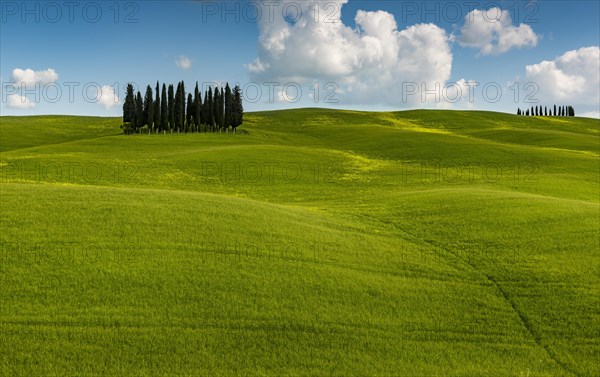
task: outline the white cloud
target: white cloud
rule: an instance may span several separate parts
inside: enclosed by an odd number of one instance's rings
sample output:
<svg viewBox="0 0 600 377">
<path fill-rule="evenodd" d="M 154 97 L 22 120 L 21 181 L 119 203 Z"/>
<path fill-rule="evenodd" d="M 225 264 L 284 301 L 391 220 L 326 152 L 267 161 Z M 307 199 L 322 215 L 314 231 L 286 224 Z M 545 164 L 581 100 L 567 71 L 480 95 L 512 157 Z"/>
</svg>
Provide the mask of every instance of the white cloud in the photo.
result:
<svg viewBox="0 0 600 377">
<path fill-rule="evenodd" d="M 567 52 L 551 61 L 545 61 L 535 64 L 526 66 L 526 77 L 527 81 L 536 83 L 539 88 L 538 98 L 542 100 L 549 100 L 563 102 L 572 105 L 581 104 L 596 105 L 600 104 L 600 49 L 597 45 Z"/>
<path fill-rule="evenodd" d="M 34 85 L 38 83 L 42 85 L 56 82 L 58 79 L 58 75 L 55 70 L 50 68 L 45 70 L 39 71 L 35 71 L 31 69 L 21 69 L 17 68 L 12 71 L 12 80 L 15 84 L 20 85 L 24 84 L 28 86 Z"/>
<path fill-rule="evenodd" d="M 450 47 L 450 38 L 442 28 L 432 24 L 419 24 L 400 31 L 392 14 L 384 11 L 369 12 L 360 10 L 355 16 L 356 30 L 344 25 L 341 19 L 341 8 L 349 0 L 302 2 L 283 0 L 279 9 L 285 9 L 288 3 L 290 9 L 301 8 L 302 16 L 294 23 L 289 22 L 276 11 L 274 19 L 263 17 L 259 23 L 259 57 L 245 66 L 255 79 L 282 83 L 297 82 L 301 84 L 330 81 L 339 85 L 344 101 L 362 103 L 399 104 L 402 100 L 403 82 L 425 83 L 433 88 L 436 83 L 444 84 L 450 77 L 452 62 Z M 269 14 L 269 8 L 260 1 L 264 14 Z M 314 9 L 318 5 L 318 12 Z"/>
<path fill-rule="evenodd" d="M 176 59 L 176 65 L 181 68 L 185 70 L 191 68 L 192 64 L 191 60 L 187 57 L 185 56 L 181 56 Z"/>
<path fill-rule="evenodd" d="M 97 91 L 97 95 L 96 98 L 100 104 L 108 110 L 115 106 L 119 104 L 120 101 L 118 96 L 115 93 L 113 87 L 107 85 L 103 85 L 101 89 Z"/>
<path fill-rule="evenodd" d="M 581 117 L 592 118 L 600 119 L 600 111 L 589 111 L 591 112 L 587 112 L 580 114 L 582 115 L 576 114 L 576 115 Z"/>
<path fill-rule="evenodd" d="M 20 94 L 12 94 L 7 96 L 7 107 L 15 109 L 30 109 L 35 107 L 36 105 L 34 102 L 30 101 L 27 97 L 19 95 Z"/>
<path fill-rule="evenodd" d="M 478 48 L 481 55 L 496 55 L 504 53 L 513 48 L 533 47 L 537 45 L 539 37 L 534 32 L 530 26 L 525 24 L 514 26 L 509 12 L 496 7 L 488 10 L 472 10 L 465 18 L 465 23 L 460 31 L 459 44 L 464 47 Z"/>
</svg>

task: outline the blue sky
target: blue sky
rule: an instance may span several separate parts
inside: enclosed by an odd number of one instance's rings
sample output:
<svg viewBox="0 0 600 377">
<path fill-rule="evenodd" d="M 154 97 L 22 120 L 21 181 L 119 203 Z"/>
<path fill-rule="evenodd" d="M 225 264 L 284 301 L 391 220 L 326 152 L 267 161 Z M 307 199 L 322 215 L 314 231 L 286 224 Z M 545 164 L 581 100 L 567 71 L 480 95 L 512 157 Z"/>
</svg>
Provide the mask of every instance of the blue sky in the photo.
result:
<svg viewBox="0 0 600 377">
<path fill-rule="evenodd" d="M 128 82 L 155 87 L 156 81 L 171 83 L 184 79 L 189 92 L 195 82 L 238 82 L 244 89 L 246 111 L 312 106 L 378 110 L 428 108 L 480 109 L 512 112 L 536 103 L 525 103 L 527 93 L 541 104 L 573 104 L 580 115 L 598 116 L 600 10 L 598 1 L 564 1 L 432 2 L 338 0 L 313 2 L 286 0 L 278 3 L 188 1 L 100 2 L 2 2 L 0 72 L 2 84 L 1 115 L 49 114 L 120 115 L 123 88 Z M 497 102 L 485 98 L 481 89 L 487 85 L 492 94 L 500 87 L 502 93 Z M 473 87 L 473 102 L 468 95 L 470 79 L 480 84 Z M 277 82 L 271 99 L 268 83 Z M 258 8 L 262 13 L 260 20 L 254 20 Z M 457 86 L 463 88 L 460 96 L 454 91 Z M 447 101 L 444 92 L 458 101 Z M 431 91 L 423 100 L 422 89 Z M 453 95 L 442 91 L 446 84 Z"/>
</svg>

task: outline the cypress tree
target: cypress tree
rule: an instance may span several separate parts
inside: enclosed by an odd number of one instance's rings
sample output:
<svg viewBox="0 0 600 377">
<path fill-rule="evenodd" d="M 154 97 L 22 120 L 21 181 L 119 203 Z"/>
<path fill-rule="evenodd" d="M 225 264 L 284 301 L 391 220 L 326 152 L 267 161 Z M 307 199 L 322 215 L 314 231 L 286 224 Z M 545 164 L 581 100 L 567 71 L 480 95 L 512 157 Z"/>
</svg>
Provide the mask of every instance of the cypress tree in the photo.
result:
<svg viewBox="0 0 600 377">
<path fill-rule="evenodd" d="M 546 105 L 544 108 L 544 116 L 548 116 L 548 110 Z"/>
<path fill-rule="evenodd" d="M 205 103 L 207 114 L 207 124 L 211 130 L 214 124 L 213 109 L 213 102 L 212 89 L 213 88 L 209 87 L 207 96 L 205 98 Z"/>
<path fill-rule="evenodd" d="M 198 131 L 201 123 L 201 105 L 202 107 L 201 99 L 201 95 L 199 89 L 198 82 L 196 82 L 196 84 L 194 92 L 194 100 L 193 98 L 194 104 L 193 109 L 194 113 L 193 114 L 194 124 L 196 128 L 196 131 Z"/>
<path fill-rule="evenodd" d="M 179 82 L 177 86 L 177 88 L 175 92 L 174 109 L 173 108 L 174 114 L 174 129 L 178 132 L 180 132 L 182 120 L 181 115 L 181 110 L 180 112 L 182 102 L 183 100 L 181 94 L 181 82 Z"/>
<path fill-rule="evenodd" d="M 529 116 L 529 110 L 526 111 L 526 116 Z"/>
<path fill-rule="evenodd" d="M 208 90 L 205 90 L 204 96 L 204 100 L 202 104 L 202 108 L 201 113 L 202 123 L 205 127 L 205 131 L 209 130 L 208 129 Z"/>
<path fill-rule="evenodd" d="M 226 127 L 225 116 L 225 90 L 221 87 L 219 98 L 218 110 L 219 112 L 220 127 L 223 129 L 227 128 Z"/>
<path fill-rule="evenodd" d="M 181 92 L 180 97 L 181 99 L 179 111 L 180 113 L 180 127 L 183 131 L 185 121 L 186 119 L 186 96 L 184 83 L 185 82 L 181 81 Z"/>
<path fill-rule="evenodd" d="M 225 103 L 225 89 L 221 86 L 219 93 L 218 109 L 219 113 L 219 126 L 224 130 L 226 127 Z"/>
<path fill-rule="evenodd" d="M 204 105 L 202 101 L 202 91 L 199 91 L 198 94 L 198 109 L 196 110 L 198 113 L 198 124 L 200 127 L 203 123 L 204 125 Z"/>
<path fill-rule="evenodd" d="M 145 122 L 144 117 L 144 113 L 142 96 L 140 92 L 138 90 L 136 100 L 135 106 L 136 108 L 135 124 L 136 123 L 135 129 L 136 133 L 140 131 L 138 130 L 143 127 Z"/>
<path fill-rule="evenodd" d="M 127 84 L 126 95 L 123 106 L 123 123 L 131 123 L 135 116 L 135 98 L 134 89 L 132 84 Z"/>
<path fill-rule="evenodd" d="M 168 130 L 172 133 L 175 127 L 175 105 L 174 92 L 174 88 L 172 84 L 170 84 L 168 88 L 168 120 L 169 124 L 168 126 Z"/>
<path fill-rule="evenodd" d="M 154 107 L 154 103 L 152 89 L 148 84 L 146 91 L 144 102 L 144 122 L 148 127 L 149 133 L 153 124 L 154 116 L 153 111 Z"/>
<path fill-rule="evenodd" d="M 225 89 L 225 127 L 228 129 L 232 124 L 232 101 L 233 99 L 231 89 L 228 83 L 227 82 Z M 519 111 L 520 113 L 520 108 Z"/>
<path fill-rule="evenodd" d="M 161 123 L 160 121 L 162 132 L 166 131 L 168 129 L 169 115 L 168 110 L 167 91 L 166 86 L 163 82 L 161 99 L 161 113 L 160 111 L 161 119 Z"/>
<path fill-rule="evenodd" d="M 243 123 L 243 106 L 240 86 L 236 85 L 233 90 L 232 113 L 232 125 L 234 129 L 234 134 L 237 128 Z"/>
<path fill-rule="evenodd" d="M 554 109 L 553 116 L 557 116 L 557 110 L 556 105 L 554 105 Z"/>
<path fill-rule="evenodd" d="M 186 132 L 188 132 L 193 131 L 194 125 L 193 117 L 194 111 L 193 107 L 194 105 L 193 97 L 191 93 L 188 94 L 187 103 L 187 119 Z"/>
<path fill-rule="evenodd" d="M 154 103 L 154 127 L 157 133 L 159 133 L 161 129 L 161 106 L 160 87 L 159 83 L 157 80 L 156 87 L 156 99 Z"/>
<path fill-rule="evenodd" d="M 214 122 L 216 127 L 220 132 L 220 118 L 219 105 L 220 99 L 219 88 L 215 87 L 213 94 L 213 103 L 212 101 L 213 107 L 213 112 Z"/>
</svg>

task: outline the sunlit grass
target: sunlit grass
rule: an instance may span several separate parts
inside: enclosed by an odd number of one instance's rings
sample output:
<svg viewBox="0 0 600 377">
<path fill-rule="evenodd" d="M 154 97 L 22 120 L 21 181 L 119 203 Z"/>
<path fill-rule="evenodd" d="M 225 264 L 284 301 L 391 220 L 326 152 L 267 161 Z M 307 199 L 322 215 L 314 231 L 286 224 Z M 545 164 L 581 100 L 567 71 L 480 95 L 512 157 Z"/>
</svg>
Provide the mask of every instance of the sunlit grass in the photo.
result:
<svg viewBox="0 0 600 377">
<path fill-rule="evenodd" d="M 564 119 L 521 117 L 497 113 L 432 111 L 385 113 L 305 109 L 248 114 L 239 134 L 149 135 L 119 136 L 119 119 L 46 117 L 1 118 L 1 208 L 0 375 L 423 375 L 492 376 L 598 375 L 600 262 L 599 121 L 579 118 Z"/>
</svg>

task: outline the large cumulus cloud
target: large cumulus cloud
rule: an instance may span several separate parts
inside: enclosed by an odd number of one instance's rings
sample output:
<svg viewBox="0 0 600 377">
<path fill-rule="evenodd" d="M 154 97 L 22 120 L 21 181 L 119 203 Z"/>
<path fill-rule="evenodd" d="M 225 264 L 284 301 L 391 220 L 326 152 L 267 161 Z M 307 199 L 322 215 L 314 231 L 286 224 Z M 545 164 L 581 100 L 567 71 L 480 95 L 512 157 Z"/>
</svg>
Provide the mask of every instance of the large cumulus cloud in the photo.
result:
<svg viewBox="0 0 600 377">
<path fill-rule="evenodd" d="M 553 60 L 546 61 L 526 66 L 526 79 L 537 84 L 539 88 L 539 99 L 548 100 L 575 105 L 579 104 L 588 105 L 593 105 L 597 108 L 600 101 L 600 47 L 592 46 L 566 52 Z"/>
<path fill-rule="evenodd" d="M 309 83 L 314 80 L 335 82 L 339 85 L 344 103 L 377 103 L 398 105 L 402 100 L 403 83 L 414 82 L 434 88 L 436 83 L 445 84 L 450 77 L 453 59 L 450 47 L 450 39 L 445 30 L 433 24 L 418 24 L 399 31 L 393 15 L 384 11 L 368 12 L 359 10 L 355 16 L 356 29 L 344 24 L 341 19 L 341 8 L 348 0 L 307 2 L 284 0 L 274 13 L 275 17 L 262 17 L 259 23 L 260 32 L 258 58 L 246 66 L 254 79 L 266 81 Z M 294 5 L 287 7 L 293 14 L 289 18 L 277 10 L 285 9 L 288 3 Z M 269 11 L 264 2 L 258 2 L 266 15 Z"/>
</svg>

